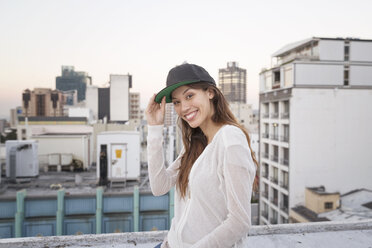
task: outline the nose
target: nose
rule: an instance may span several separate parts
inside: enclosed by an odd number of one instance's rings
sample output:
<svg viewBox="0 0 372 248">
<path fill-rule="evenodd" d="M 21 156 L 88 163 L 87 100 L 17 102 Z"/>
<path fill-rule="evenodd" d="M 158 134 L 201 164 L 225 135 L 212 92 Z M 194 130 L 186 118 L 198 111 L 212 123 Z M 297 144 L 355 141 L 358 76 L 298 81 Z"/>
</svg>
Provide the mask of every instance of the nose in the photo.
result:
<svg viewBox="0 0 372 248">
<path fill-rule="evenodd" d="M 187 114 L 190 109 L 190 106 L 188 102 L 186 101 L 182 101 L 181 104 L 181 111 L 182 115 Z"/>
</svg>

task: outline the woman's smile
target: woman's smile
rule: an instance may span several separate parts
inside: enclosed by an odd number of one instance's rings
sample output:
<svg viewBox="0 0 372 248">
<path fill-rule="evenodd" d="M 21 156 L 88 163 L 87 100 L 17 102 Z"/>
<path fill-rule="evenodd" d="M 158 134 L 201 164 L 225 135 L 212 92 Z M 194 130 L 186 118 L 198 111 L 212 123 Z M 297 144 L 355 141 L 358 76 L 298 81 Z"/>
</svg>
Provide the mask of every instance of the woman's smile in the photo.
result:
<svg viewBox="0 0 372 248">
<path fill-rule="evenodd" d="M 193 120 L 197 114 L 198 110 L 196 110 L 192 112 L 187 114 L 184 116 L 187 121 L 189 122 Z"/>
</svg>

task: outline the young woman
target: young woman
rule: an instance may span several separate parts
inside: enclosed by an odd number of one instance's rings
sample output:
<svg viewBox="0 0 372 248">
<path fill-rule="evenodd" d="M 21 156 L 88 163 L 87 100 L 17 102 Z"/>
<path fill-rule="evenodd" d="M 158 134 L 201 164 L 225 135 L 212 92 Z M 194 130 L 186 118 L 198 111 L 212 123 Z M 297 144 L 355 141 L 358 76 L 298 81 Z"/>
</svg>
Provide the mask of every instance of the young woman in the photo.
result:
<svg viewBox="0 0 372 248">
<path fill-rule="evenodd" d="M 148 123 L 148 162 L 150 185 L 154 195 L 164 195 L 175 185 L 175 212 L 169 232 L 163 243 L 157 246 L 174 248 L 189 247 L 231 247 L 237 244 L 247 234 L 251 224 L 251 196 L 257 168 L 257 162 L 251 149 L 248 133 L 238 123 L 231 112 L 225 99 L 212 78 L 204 68 L 191 64 L 184 64 L 171 69 L 167 78 L 167 87 L 151 98 L 146 111 L 146 115 Z M 172 102 L 179 118 L 182 131 L 183 148 L 178 158 L 166 169 L 164 165 L 162 145 L 163 139 L 163 128 L 166 102 Z"/>
</svg>

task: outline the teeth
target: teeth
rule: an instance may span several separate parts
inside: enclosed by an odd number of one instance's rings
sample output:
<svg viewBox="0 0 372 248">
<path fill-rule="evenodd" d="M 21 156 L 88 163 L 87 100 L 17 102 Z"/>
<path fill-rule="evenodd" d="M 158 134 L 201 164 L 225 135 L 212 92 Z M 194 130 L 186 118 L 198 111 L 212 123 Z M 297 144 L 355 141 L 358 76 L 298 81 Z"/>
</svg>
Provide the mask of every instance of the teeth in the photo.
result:
<svg viewBox="0 0 372 248">
<path fill-rule="evenodd" d="M 195 111 L 189 114 L 185 115 L 186 119 L 189 120 L 193 118 L 196 114 L 197 111 Z"/>
</svg>

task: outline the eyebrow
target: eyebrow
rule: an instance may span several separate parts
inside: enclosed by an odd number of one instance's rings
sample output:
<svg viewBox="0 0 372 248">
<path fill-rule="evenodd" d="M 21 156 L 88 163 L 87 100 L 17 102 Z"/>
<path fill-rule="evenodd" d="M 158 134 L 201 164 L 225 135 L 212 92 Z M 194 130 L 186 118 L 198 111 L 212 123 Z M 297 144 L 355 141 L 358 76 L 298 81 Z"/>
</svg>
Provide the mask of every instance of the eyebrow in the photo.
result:
<svg viewBox="0 0 372 248">
<path fill-rule="evenodd" d="M 183 95 L 189 90 L 192 88 L 187 88 L 183 93 Z"/>
<path fill-rule="evenodd" d="M 189 90 L 192 88 L 188 88 L 181 94 L 183 95 Z M 178 99 L 176 97 L 172 97 L 172 101 L 174 99 Z"/>
</svg>

